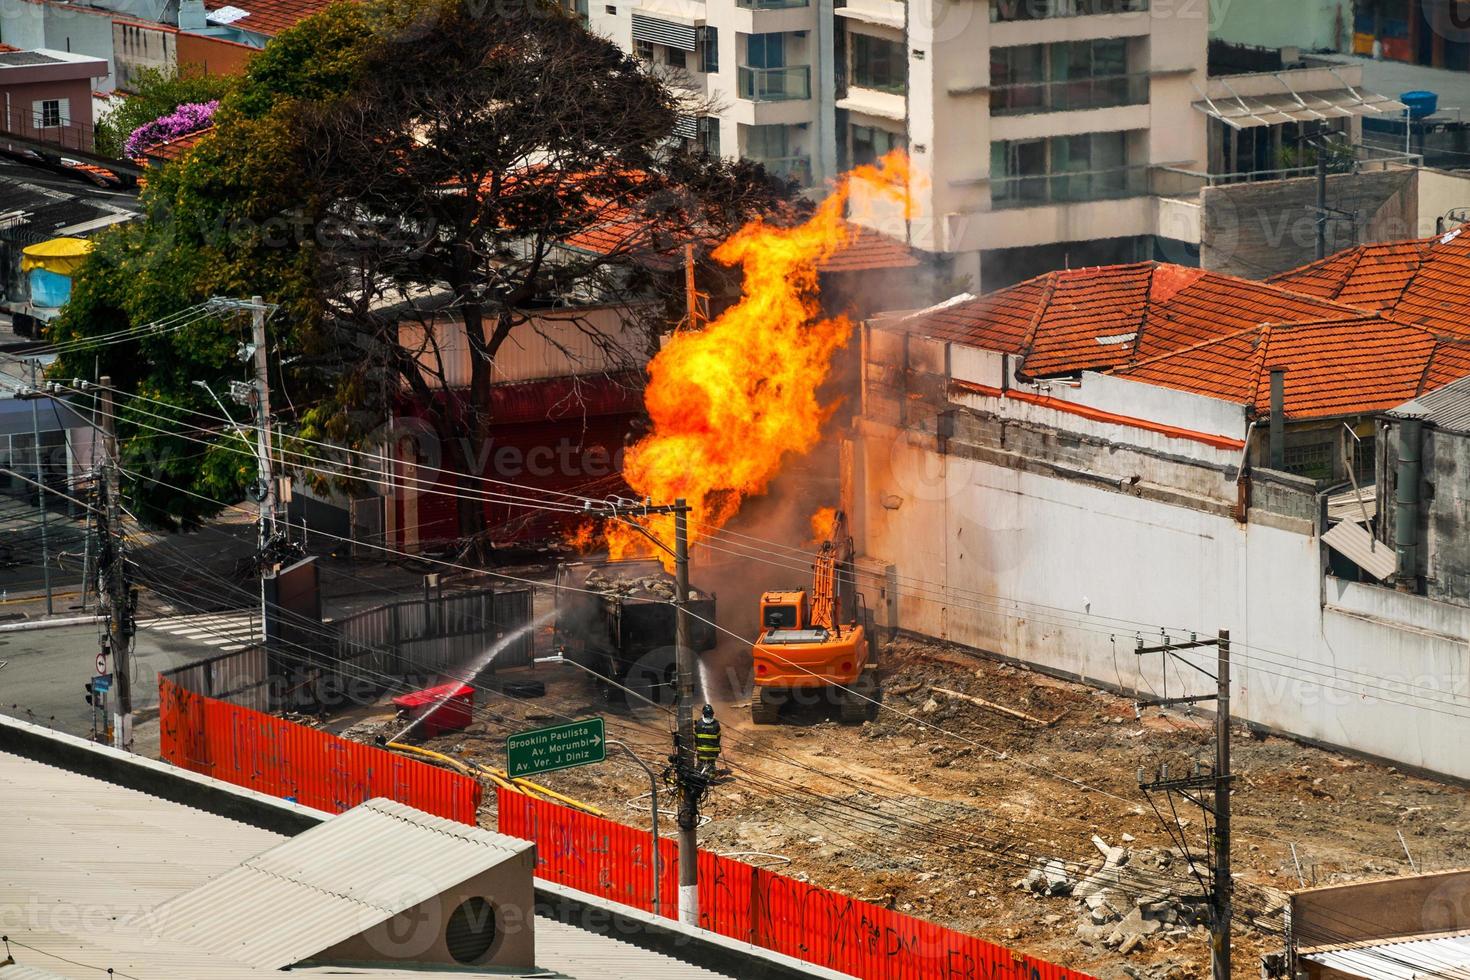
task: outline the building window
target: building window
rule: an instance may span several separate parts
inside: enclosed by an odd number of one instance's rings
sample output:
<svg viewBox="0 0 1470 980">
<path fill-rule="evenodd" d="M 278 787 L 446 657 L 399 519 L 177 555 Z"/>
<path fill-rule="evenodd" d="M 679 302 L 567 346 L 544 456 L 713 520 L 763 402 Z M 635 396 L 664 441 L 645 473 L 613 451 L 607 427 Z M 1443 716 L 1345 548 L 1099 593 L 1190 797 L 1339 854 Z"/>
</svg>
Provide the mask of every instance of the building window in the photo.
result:
<svg viewBox="0 0 1470 980">
<path fill-rule="evenodd" d="M 1354 476 L 1359 487 L 1376 484 L 1376 435 L 1367 435 L 1354 440 L 1349 438 L 1349 448 L 1352 455 Z"/>
<path fill-rule="evenodd" d="M 36 128 L 54 128 L 62 126 L 65 122 L 63 104 L 68 100 L 54 99 L 37 101 L 32 105 Z"/>
<path fill-rule="evenodd" d="M 719 71 L 718 50 L 718 36 L 716 27 L 709 26 L 704 28 L 701 46 L 701 71 L 708 73 L 713 73 Z"/>
<path fill-rule="evenodd" d="M 851 67 L 848 82 L 853 86 L 897 94 L 904 94 L 906 90 L 907 67 L 906 50 L 904 44 L 854 32 L 850 36 Z"/>
<path fill-rule="evenodd" d="M 1147 192 L 1144 168 L 1131 166 L 1130 132 L 1116 131 L 1026 140 L 992 142 L 991 177 L 992 206 L 997 209 L 1125 197 Z"/>
<path fill-rule="evenodd" d="M 781 33 L 748 34 L 746 45 L 746 65 L 755 68 L 778 68 L 785 67 L 785 36 Z"/>
<path fill-rule="evenodd" d="M 1283 450 L 1283 468 L 1288 473 L 1316 480 L 1327 480 L 1333 477 L 1333 459 L 1334 443 L 1326 442 L 1286 446 Z"/>
<path fill-rule="evenodd" d="M 1149 10 L 1149 0 L 990 0 L 991 21 L 1016 21 L 1045 19 L 1059 17 L 1138 12 Z"/>
<path fill-rule="evenodd" d="M 700 117 L 698 121 L 698 142 L 703 151 L 712 158 L 718 158 L 721 154 L 720 131 L 720 120 L 716 117 Z"/>
<path fill-rule="evenodd" d="M 687 63 L 686 52 L 681 49 L 670 47 L 665 48 L 666 58 L 666 62 L 669 67 L 682 70 L 687 68 Z"/>
<path fill-rule="evenodd" d="M 880 128 L 853 124 L 850 128 L 852 165 L 856 166 L 873 163 L 891 150 L 903 148 L 908 144 L 903 134 L 893 133 Z"/>
<path fill-rule="evenodd" d="M 652 62 L 654 57 L 654 46 L 652 42 L 635 38 L 634 43 L 634 55 L 639 61 Z"/>
<path fill-rule="evenodd" d="M 1148 98 L 1148 79 L 1146 75 L 1128 75 L 1130 40 L 1117 38 L 1049 44 L 991 48 L 991 109 L 993 115 L 1084 109 L 1144 103 Z"/>
</svg>

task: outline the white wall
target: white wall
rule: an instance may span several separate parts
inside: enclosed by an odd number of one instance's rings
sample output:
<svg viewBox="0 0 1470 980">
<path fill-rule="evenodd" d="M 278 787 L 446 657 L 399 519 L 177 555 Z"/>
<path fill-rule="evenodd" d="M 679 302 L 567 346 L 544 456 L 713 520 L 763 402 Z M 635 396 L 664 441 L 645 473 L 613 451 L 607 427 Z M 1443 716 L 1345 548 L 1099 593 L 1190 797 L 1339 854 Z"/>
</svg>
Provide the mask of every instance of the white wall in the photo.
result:
<svg viewBox="0 0 1470 980">
<path fill-rule="evenodd" d="M 1234 644 L 1234 714 L 1283 731 L 1463 778 L 1470 778 L 1470 701 L 1438 713 L 1425 704 L 1427 698 L 1469 698 L 1470 610 L 1329 578 L 1324 599 L 1317 537 L 1149 500 L 1097 485 L 936 453 L 932 447 L 872 421 L 864 423 L 857 438 L 861 551 L 897 567 L 899 626 L 1116 686 L 1161 688 L 1160 658 L 1134 656 L 1136 622 L 1209 632 L 1228 627 Z M 1170 692 L 1179 693 L 1186 674 L 1170 671 Z M 1213 651 L 1206 647 L 1196 661 L 1213 670 Z"/>
</svg>

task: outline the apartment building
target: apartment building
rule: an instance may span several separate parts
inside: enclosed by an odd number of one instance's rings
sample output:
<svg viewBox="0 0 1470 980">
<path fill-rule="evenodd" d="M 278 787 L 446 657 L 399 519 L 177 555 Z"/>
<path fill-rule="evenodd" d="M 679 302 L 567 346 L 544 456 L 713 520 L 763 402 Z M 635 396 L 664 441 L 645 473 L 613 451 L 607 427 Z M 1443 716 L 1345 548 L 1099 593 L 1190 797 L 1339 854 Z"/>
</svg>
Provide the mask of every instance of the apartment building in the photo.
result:
<svg viewBox="0 0 1470 980">
<path fill-rule="evenodd" d="M 856 202 L 854 218 L 945 258 L 976 287 L 989 289 L 1050 268 L 1153 258 L 1158 208 L 1149 194 L 1148 169 L 1164 164 L 1202 169 L 1206 158 L 1206 118 L 1192 107 L 1204 89 L 1209 20 L 1204 4 L 1159 0 L 618 0 L 585 2 L 589 27 L 612 38 L 704 101 L 706 113 L 685 119 L 682 135 L 715 151 L 756 159 L 811 186 L 896 147 L 908 148 L 915 172 L 913 215 L 907 220 L 896 209 Z"/>
</svg>

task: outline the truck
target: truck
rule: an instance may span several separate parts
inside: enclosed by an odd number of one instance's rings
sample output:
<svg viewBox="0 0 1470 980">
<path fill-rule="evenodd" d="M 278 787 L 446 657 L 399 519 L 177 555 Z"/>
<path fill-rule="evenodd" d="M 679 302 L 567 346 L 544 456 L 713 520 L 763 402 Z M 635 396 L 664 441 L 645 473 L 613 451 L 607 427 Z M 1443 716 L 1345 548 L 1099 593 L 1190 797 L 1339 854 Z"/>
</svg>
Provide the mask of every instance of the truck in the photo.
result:
<svg viewBox="0 0 1470 980">
<path fill-rule="evenodd" d="M 674 580 L 656 559 L 630 559 L 626 560 L 562 563 L 557 572 L 555 643 L 562 655 L 593 671 L 610 682 L 601 685 L 604 696 L 613 701 L 628 697 L 624 687 L 660 703 L 673 702 L 677 675 L 675 652 L 676 609 Z M 716 643 L 716 597 L 692 586 L 687 605 L 690 615 L 690 645 L 697 653 L 713 649 Z"/>
</svg>

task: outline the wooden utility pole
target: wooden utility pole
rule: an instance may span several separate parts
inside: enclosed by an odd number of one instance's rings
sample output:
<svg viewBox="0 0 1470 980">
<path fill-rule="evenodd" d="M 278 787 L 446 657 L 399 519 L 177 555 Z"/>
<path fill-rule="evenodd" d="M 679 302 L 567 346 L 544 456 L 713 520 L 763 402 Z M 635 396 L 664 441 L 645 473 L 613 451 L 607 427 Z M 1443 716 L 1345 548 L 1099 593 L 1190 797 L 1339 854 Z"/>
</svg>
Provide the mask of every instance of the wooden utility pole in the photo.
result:
<svg viewBox="0 0 1470 980">
<path fill-rule="evenodd" d="M 110 375 L 99 379 L 106 476 L 105 527 L 101 528 L 99 547 L 99 571 L 102 581 L 99 593 L 105 593 L 108 619 L 107 644 L 112 660 L 114 703 L 113 745 L 127 750 L 132 742 L 131 655 L 131 647 L 134 630 L 132 591 L 129 586 L 123 542 L 120 499 L 120 472 L 113 400 Z"/>
</svg>

